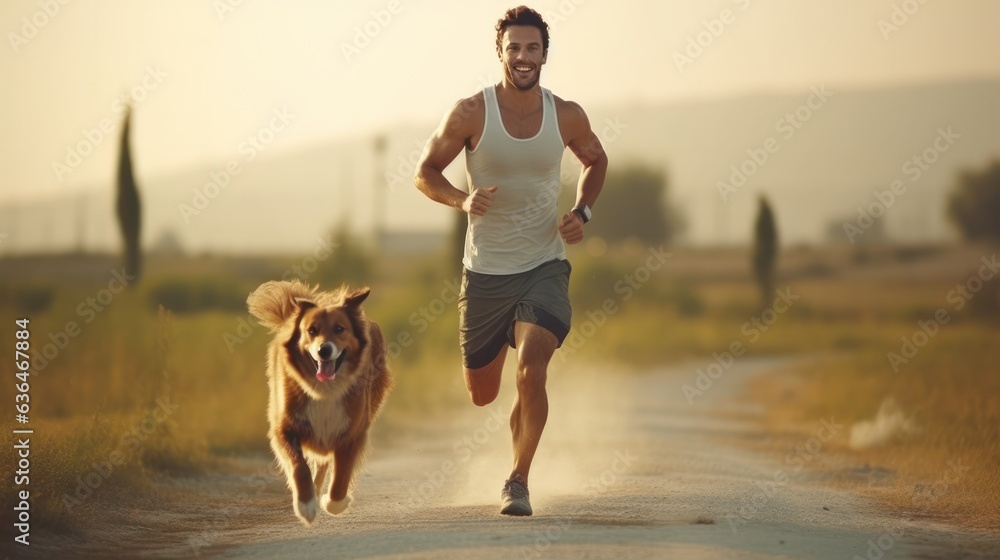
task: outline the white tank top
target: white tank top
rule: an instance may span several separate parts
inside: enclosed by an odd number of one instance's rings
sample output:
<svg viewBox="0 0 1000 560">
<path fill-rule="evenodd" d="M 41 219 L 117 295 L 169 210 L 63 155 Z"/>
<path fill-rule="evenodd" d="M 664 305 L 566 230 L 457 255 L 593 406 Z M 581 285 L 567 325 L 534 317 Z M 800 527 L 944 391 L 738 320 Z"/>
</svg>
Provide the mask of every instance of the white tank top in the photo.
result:
<svg viewBox="0 0 1000 560">
<path fill-rule="evenodd" d="M 530 270 L 547 261 L 565 258 L 565 246 L 558 232 L 557 200 L 560 188 L 560 166 L 565 146 L 559 130 L 555 101 L 551 92 L 542 87 L 543 115 L 540 131 L 530 139 L 513 138 L 504 127 L 496 98 L 495 85 L 483 89 L 485 104 L 485 121 L 481 139 L 474 150 L 466 149 L 466 165 L 470 185 L 475 189 L 497 185 L 493 202 L 485 216 L 468 215 L 463 264 L 469 270 L 485 274 L 513 274 Z"/>
</svg>

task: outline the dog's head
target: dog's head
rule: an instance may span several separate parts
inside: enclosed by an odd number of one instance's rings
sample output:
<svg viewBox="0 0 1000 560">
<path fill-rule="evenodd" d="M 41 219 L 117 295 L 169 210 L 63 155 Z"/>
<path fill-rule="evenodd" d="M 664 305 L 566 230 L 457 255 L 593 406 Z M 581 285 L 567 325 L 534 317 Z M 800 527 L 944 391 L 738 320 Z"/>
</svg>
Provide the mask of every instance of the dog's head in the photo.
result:
<svg viewBox="0 0 1000 560">
<path fill-rule="evenodd" d="M 291 351 L 298 353 L 315 374 L 315 378 L 320 384 L 334 380 L 338 373 L 349 376 L 355 375 L 364 347 L 368 344 L 365 322 L 360 306 L 370 293 L 368 287 L 353 291 L 343 290 L 340 303 L 332 305 L 322 305 L 311 299 L 297 297 L 294 302 L 299 311 L 296 327 L 286 346 Z"/>
</svg>

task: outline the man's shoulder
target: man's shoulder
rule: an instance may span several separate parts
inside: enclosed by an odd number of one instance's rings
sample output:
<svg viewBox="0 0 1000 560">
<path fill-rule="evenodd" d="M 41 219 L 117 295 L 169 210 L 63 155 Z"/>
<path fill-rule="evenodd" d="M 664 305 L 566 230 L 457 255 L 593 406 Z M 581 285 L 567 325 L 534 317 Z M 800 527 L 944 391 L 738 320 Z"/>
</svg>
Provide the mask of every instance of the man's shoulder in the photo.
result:
<svg viewBox="0 0 1000 560">
<path fill-rule="evenodd" d="M 455 109 L 467 109 L 465 110 L 480 109 L 483 107 L 485 100 L 484 92 L 481 90 L 468 97 L 465 97 L 458 100 L 455 104 Z"/>
<path fill-rule="evenodd" d="M 553 93 L 552 95 L 554 99 L 560 124 L 567 128 L 575 125 L 582 125 L 589 122 L 586 113 L 580 104 L 574 101 L 565 100 Z"/>
<path fill-rule="evenodd" d="M 482 90 L 470 96 L 459 99 L 452 108 L 448 116 L 447 121 L 448 128 L 455 130 L 469 130 L 469 127 L 474 127 L 482 120 L 481 116 L 484 114 L 485 99 Z M 480 117 L 479 119 L 469 117 Z"/>
<path fill-rule="evenodd" d="M 556 104 L 561 108 L 565 106 L 569 106 L 580 107 L 580 105 L 576 102 L 564 99 L 550 90 L 546 90 L 551 94 L 554 99 Z"/>
<path fill-rule="evenodd" d="M 554 99 L 557 109 L 561 115 L 565 114 L 571 118 L 586 117 L 586 113 L 580 104 L 574 101 L 564 99 L 553 93 L 552 95 Z"/>
</svg>

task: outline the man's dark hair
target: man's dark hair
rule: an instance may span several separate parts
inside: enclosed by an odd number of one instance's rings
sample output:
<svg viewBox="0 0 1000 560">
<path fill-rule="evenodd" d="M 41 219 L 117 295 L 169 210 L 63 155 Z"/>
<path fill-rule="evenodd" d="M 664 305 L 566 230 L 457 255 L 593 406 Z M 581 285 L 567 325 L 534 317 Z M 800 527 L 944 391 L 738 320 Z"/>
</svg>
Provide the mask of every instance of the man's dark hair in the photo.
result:
<svg viewBox="0 0 1000 560">
<path fill-rule="evenodd" d="M 523 5 L 509 9 L 501 19 L 497 23 L 496 28 L 497 32 L 496 47 L 498 56 L 502 59 L 502 47 L 503 35 L 507 28 L 512 25 L 533 26 L 540 30 L 542 37 L 543 55 L 546 54 L 549 46 L 549 35 L 548 26 L 539 13 Z"/>
</svg>

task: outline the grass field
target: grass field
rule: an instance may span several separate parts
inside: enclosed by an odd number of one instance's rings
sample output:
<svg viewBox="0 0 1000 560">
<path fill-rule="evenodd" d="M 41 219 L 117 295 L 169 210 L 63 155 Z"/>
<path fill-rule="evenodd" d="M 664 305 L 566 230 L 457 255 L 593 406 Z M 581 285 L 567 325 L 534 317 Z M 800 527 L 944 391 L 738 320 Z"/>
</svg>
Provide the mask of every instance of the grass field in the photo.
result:
<svg viewBox="0 0 1000 560">
<path fill-rule="evenodd" d="M 996 281 L 957 310 L 948 293 L 975 273 L 980 257 L 994 254 L 988 247 L 786 250 L 781 257 L 778 304 L 763 311 L 748 272 L 748 257 L 743 250 L 676 250 L 667 258 L 641 247 L 626 246 L 595 257 L 580 249 L 571 255 L 575 329 L 552 364 L 555 376 L 579 363 L 604 362 L 635 369 L 710 356 L 739 342 L 749 356 L 803 356 L 811 365 L 760 380 L 753 397 L 766 404 L 768 422 L 779 430 L 828 416 L 855 422 L 874 417 L 883 402 L 892 397 L 916 428 L 882 446 L 858 451 L 843 445 L 834 450 L 852 460 L 891 470 L 895 483 L 868 490 L 891 505 L 978 526 L 996 527 L 1000 511 L 1000 374 L 995 347 L 1000 338 Z M 161 475 L 182 475 L 214 469 L 226 456 L 266 452 L 265 329 L 252 324 L 241 302 L 258 283 L 279 277 L 302 258 L 153 257 L 141 284 L 115 294 L 114 259 L 106 257 L 5 257 L 0 274 L 0 343 L 13 348 L 17 318 L 30 318 L 32 363 L 30 386 L 32 512 L 52 526 L 69 529 L 109 499 L 151 492 L 149 481 Z M 393 260 L 374 270 L 366 310 L 384 329 L 397 385 L 378 430 L 385 435 L 414 415 L 441 414 L 466 399 L 457 348 L 456 271 L 442 256 Z M 943 307 L 950 319 L 896 372 L 886 357 Z M 939 485 L 951 460 L 964 466 L 957 482 Z M 13 478 L 0 485 L 6 503 L 13 502 Z M 0 401 L 14 402 L 13 383 L 0 388 Z M 5 473 L 16 470 L 12 453 L 0 458 Z M 0 375 L 14 377 L 12 360 L 0 361 Z M 9 449 L 15 442 L 8 432 L 3 443 Z"/>
<path fill-rule="evenodd" d="M 997 329 L 962 323 L 941 331 L 907 366 L 894 374 L 882 349 L 867 347 L 801 363 L 779 373 L 755 381 L 750 399 L 767 403 L 766 421 L 773 432 L 782 435 L 770 443 L 777 452 L 787 451 L 804 440 L 820 419 L 832 418 L 847 428 L 827 448 L 855 466 L 833 469 L 832 478 L 846 487 L 862 491 L 907 516 L 937 519 L 963 526 L 997 530 L 1000 526 L 1000 368 L 996 362 Z M 881 418 L 886 421 L 879 425 L 887 440 L 876 446 L 860 448 L 852 445 L 851 428 Z M 898 411 L 895 424 L 891 414 L 879 414 L 887 406 Z M 889 349 L 900 340 L 886 339 Z"/>
</svg>

